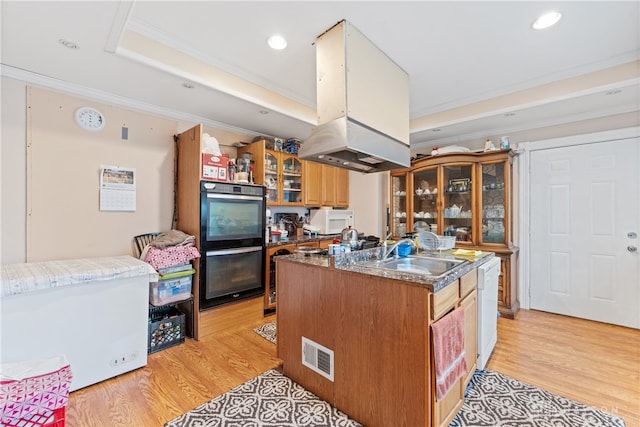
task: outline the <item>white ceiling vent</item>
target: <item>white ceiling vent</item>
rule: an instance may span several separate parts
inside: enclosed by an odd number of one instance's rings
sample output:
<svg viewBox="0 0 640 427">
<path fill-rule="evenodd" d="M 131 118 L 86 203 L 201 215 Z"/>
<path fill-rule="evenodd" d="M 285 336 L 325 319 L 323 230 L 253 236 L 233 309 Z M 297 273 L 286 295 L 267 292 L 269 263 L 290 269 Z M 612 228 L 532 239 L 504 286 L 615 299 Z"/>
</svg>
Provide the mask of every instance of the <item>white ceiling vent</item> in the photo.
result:
<svg viewBox="0 0 640 427">
<path fill-rule="evenodd" d="M 334 352 L 327 348 L 304 337 L 302 337 L 302 364 L 304 365 L 333 382 L 334 380 Z"/>
</svg>

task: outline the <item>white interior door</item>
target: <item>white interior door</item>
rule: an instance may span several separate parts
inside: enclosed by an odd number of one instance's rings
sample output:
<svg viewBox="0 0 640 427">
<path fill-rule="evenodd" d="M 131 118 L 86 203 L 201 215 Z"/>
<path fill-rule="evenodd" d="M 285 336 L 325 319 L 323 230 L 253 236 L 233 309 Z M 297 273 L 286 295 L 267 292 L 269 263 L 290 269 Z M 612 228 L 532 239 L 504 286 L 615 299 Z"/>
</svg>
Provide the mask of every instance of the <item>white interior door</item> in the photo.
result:
<svg viewBox="0 0 640 427">
<path fill-rule="evenodd" d="M 639 198 L 640 188 L 640 138 L 628 139 L 532 151 L 530 165 L 530 233 L 530 286 L 531 308 L 636 328 L 640 328 L 640 257 L 637 249 L 640 218 Z"/>
</svg>

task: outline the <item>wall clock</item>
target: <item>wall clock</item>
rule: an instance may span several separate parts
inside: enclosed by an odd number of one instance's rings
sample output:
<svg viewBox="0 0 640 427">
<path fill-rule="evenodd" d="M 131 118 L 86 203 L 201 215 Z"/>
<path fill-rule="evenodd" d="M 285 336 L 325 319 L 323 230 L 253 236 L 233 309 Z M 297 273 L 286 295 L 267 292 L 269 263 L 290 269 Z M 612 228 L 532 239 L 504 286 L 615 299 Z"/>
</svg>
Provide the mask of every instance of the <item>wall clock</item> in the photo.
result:
<svg viewBox="0 0 640 427">
<path fill-rule="evenodd" d="M 79 107 L 75 112 L 74 116 L 77 123 L 80 127 L 86 130 L 91 131 L 98 131 L 104 128 L 105 124 L 105 118 L 103 114 L 95 108 L 87 107 Z"/>
</svg>

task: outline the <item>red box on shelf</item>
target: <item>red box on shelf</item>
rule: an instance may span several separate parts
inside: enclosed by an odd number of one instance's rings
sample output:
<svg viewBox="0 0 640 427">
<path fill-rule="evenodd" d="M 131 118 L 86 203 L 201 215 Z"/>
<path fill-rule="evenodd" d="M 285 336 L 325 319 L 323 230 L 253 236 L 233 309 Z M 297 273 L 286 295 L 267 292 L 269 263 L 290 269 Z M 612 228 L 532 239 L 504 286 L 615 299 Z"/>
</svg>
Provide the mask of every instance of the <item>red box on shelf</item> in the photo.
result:
<svg viewBox="0 0 640 427">
<path fill-rule="evenodd" d="M 229 159 L 228 154 L 218 155 L 203 153 L 202 156 L 202 179 L 207 180 L 220 181 L 224 182 L 228 181 L 228 173 L 227 175 Z"/>
</svg>

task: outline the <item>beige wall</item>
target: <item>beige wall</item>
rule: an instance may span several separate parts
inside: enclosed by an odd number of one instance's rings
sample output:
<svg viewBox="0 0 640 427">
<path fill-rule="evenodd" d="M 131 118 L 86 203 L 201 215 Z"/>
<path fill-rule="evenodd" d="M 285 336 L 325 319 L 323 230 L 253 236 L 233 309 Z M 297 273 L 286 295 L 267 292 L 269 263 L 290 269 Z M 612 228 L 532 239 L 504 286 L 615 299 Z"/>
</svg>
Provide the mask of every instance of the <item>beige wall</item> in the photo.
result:
<svg viewBox="0 0 640 427">
<path fill-rule="evenodd" d="M 383 238 L 386 234 L 386 209 L 388 205 L 388 177 L 388 172 L 367 174 L 351 171 L 349 173 L 349 185 L 350 209 L 354 210 L 355 222 L 355 227 L 359 233 L 364 233 L 365 235 L 373 235 Z"/>
<path fill-rule="evenodd" d="M 107 105 L 45 89 L 28 86 L 25 82 L 2 76 L 2 143 L 0 155 L 0 262 L 9 263 L 55 259 L 132 254 L 132 236 L 148 232 L 168 230 L 172 225 L 174 198 L 174 135 L 197 124 L 157 117 L 115 106 Z M 135 212 L 105 212 L 99 210 L 99 170 L 101 165 L 132 167 L 137 171 L 137 208 Z M 106 126 L 101 132 L 87 132 L 76 125 L 73 116 L 79 106 L 90 106 L 99 109 L 106 117 Z M 240 141 L 249 141 L 254 137 L 205 126 L 204 131 L 218 138 L 222 152 L 235 158 L 236 148 L 232 145 Z M 122 126 L 128 127 L 128 140 L 121 139 Z"/>
<path fill-rule="evenodd" d="M 24 261 L 26 252 L 25 232 L 26 222 L 26 148 L 25 144 L 26 138 L 25 114 L 26 108 L 25 95 L 26 91 L 24 83 L 14 79 L 3 77 L 0 81 L 2 109 L 1 118 L 0 185 L 0 262 L 4 263 Z"/>
<path fill-rule="evenodd" d="M 117 107 L 100 104 L 42 89 L 32 89 L 31 109 L 26 108 L 27 86 L 25 82 L 3 76 L 1 80 L 1 130 L 2 142 L 0 156 L 0 262 L 8 263 L 28 260 L 124 254 L 131 252 L 131 237 L 136 234 L 170 228 L 173 211 L 173 135 L 188 129 L 196 124 L 155 117 Z M 350 208 L 355 210 L 357 226 L 362 233 L 384 236 L 385 210 L 388 201 L 387 174 L 366 175 L 350 172 Z M 138 174 L 138 210 L 132 213 L 120 212 L 99 212 L 98 207 L 98 170 L 101 164 L 112 164 L 137 168 Z M 625 127 L 639 120 L 636 112 L 585 122 L 581 122 L 512 134 L 512 143 L 555 137 Z M 107 128 L 97 134 L 82 131 L 73 123 L 73 111 L 80 105 L 96 106 L 107 114 Z M 235 156 L 234 142 L 250 141 L 253 137 L 205 126 L 204 130 L 217 138 L 224 153 Z M 39 165 L 32 177 L 33 165 L 27 169 L 27 110 L 29 117 L 29 158 Z M 481 148 L 484 140 L 457 143 L 474 149 Z M 129 130 L 129 140 L 125 142 L 120 139 L 121 127 L 126 124 Z M 26 190 L 28 172 L 30 191 Z"/>
<path fill-rule="evenodd" d="M 177 122 L 88 101 L 38 88 L 27 87 L 27 218 L 26 261 L 35 261 L 62 258 L 105 256 L 131 253 L 131 243 L 133 235 L 171 229 L 173 210 L 174 135 L 177 128 Z M 101 165 L 118 166 L 136 169 L 136 210 L 132 212 L 99 211 L 99 173 Z M 106 127 L 97 133 L 83 130 L 74 122 L 74 111 L 83 105 L 98 108 L 106 117 Z M 122 126 L 128 128 L 128 140 L 121 139 Z"/>
</svg>

